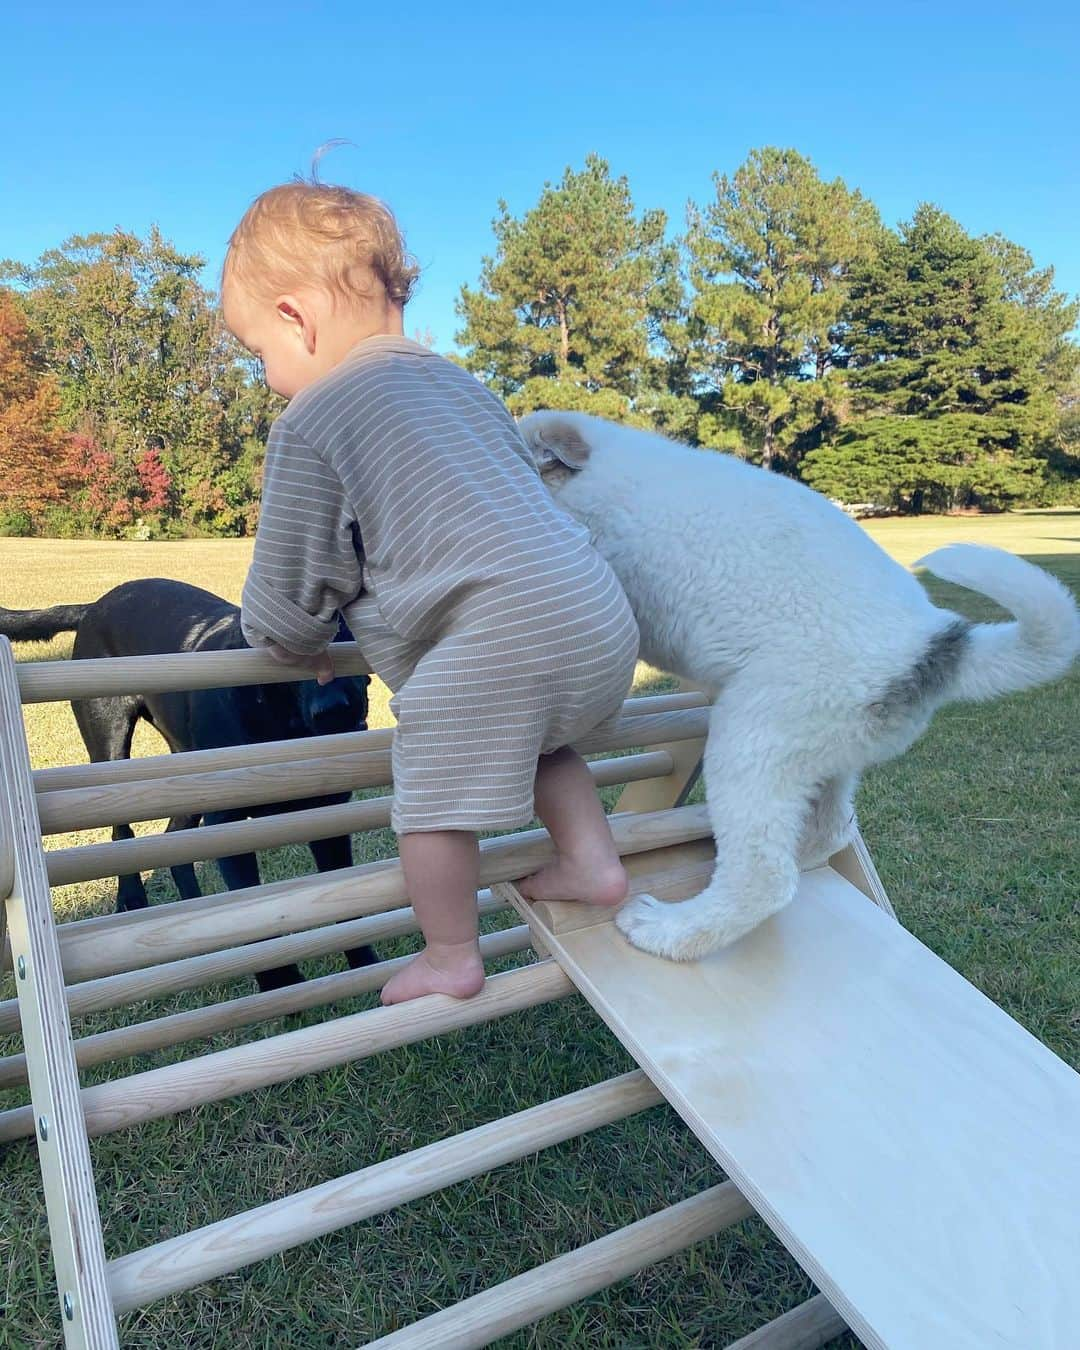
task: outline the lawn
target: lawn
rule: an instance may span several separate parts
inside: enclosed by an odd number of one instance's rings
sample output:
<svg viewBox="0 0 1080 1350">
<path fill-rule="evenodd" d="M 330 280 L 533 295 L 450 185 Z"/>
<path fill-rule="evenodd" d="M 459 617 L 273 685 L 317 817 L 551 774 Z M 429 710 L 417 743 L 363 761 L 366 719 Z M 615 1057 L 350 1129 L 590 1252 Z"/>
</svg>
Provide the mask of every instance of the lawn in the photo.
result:
<svg viewBox="0 0 1080 1350">
<path fill-rule="evenodd" d="M 1068 1062 L 1080 1061 L 1080 874 L 1075 853 L 1080 753 L 1080 673 L 1057 685 L 987 705 L 947 708 L 912 752 L 866 777 L 858 802 L 864 834 L 899 917 L 914 933 Z M 124 1317 L 121 1339 L 129 1347 L 352 1347 L 706 1187 L 720 1175 L 673 1112 L 659 1108 Z M 568 1001 L 91 1142 L 110 1256 L 198 1226 L 630 1068 L 625 1052 L 586 1009 Z M 507 1340 L 508 1347 L 720 1347 L 802 1300 L 812 1286 L 756 1218 Z M 0 539 L 0 605 L 22 607 L 93 599 L 113 584 L 137 576 L 172 575 L 237 599 L 251 543 L 102 544 Z M 42 1195 L 32 1146 L 8 1146 L 0 1170 L 0 1348 L 59 1344 Z M 869 531 L 905 564 L 941 543 L 960 538 L 1001 545 L 1044 565 L 1080 593 L 1080 514 L 1057 512 L 979 518 L 871 521 Z M 40 705 L 25 710 L 35 767 L 84 759 L 69 707 Z M 109 909 L 113 883 L 101 882 L 57 891 L 58 913 L 69 918 Z M 934 598 L 975 618 L 999 617 L 987 601 L 931 581 Z M 309 870 L 307 850 L 292 848 L 263 856 L 265 880 Z M 88 1082 L 187 1056 L 188 1047 L 87 1074 Z M 70 636 L 19 648 L 22 659 L 59 658 L 70 651 Z M 393 839 L 385 831 L 356 842 L 357 859 L 386 855 Z M 140 1010 L 140 1018 L 196 1004 L 195 995 Z M 148 885 L 153 900 L 168 900 L 172 883 L 156 875 Z M 79 1024 L 84 1033 L 122 1021 L 104 1013 Z M 50 840 L 53 847 L 105 838 L 94 831 Z M 373 700 L 373 725 L 388 722 L 384 693 Z M 159 752 L 154 732 L 137 737 L 137 753 Z M 320 1019 L 315 1013 L 265 1028 L 272 1032 Z M 246 1039 L 252 1032 L 216 1038 L 212 1049 Z M 408 950 L 403 941 L 379 948 L 386 957 Z M 658 677 L 642 668 L 641 687 L 655 686 Z M 250 993 L 244 982 L 216 994 Z M 833 1348 L 859 1344 L 846 1335 Z"/>
</svg>

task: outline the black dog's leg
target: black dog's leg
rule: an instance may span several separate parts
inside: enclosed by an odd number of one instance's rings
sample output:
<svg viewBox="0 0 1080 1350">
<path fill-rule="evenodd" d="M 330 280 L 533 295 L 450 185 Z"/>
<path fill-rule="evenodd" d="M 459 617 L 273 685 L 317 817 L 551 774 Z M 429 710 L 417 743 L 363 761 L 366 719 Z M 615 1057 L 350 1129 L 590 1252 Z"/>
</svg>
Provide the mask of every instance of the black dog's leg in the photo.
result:
<svg viewBox="0 0 1080 1350">
<path fill-rule="evenodd" d="M 218 866 L 227 889 L 231 891 L 259 885 L 260 881 L 257 858 L 253 853 L 218 858 Z M 266 991 L 302 982 L 304 978 L 297 964 L 293 963 L 256 973 L 255 977 L 260 990 Z M 204 816 L 204 824 L 209 825 L 229 822 L 244 818 L 239 812 L 212 812 Z"/>
<path fill-rule="evenodd" d="M 335 838 L 312 841 L 309 846 L 318 869 L 321 873 L 352 866 L 351 838 L 347 836 Z M 344 953 L 349 966 L 354 969 L 365 967 L 378 961 L 378 954 L 369 944 L 348 950 Z"/>
<path fill-rule="evenodd" d="M 189 899 L 198 897 L 202 894 L 193 863 L 178 864 L 170 869 L 173 880 L 182 899 Z M 170 833 L 175 831 L 192 829 L 197 826 L 199 817 L 186 815 L 174 817 L 168 821 L 165 833 Z"/>
<path fill-rule="evenodd" d="M 136 696 L 116 696 L 73 701 L 71 706 L 91 762 L 110 762 L 129 758 L 134 729 L 141 712 L 141 703 Z M 140 874 L 136 872 L 118 877 L 116 912 L 146 908 L 148 900 Z M 112 832 L 113 841 L 135 838 L 130 825 L 115 825 Z"/>
<path fill-rule="evenodd" d="M 118 877 L 116 911 L 120 912 L 141 909 L 148 906 L 148 899 L 140 873 L 136 872 Z M 112 836 L 114 841 L 131 839 L 135 837 L 130 825 L 117 825 L 113 827 Z"/>
</svg>

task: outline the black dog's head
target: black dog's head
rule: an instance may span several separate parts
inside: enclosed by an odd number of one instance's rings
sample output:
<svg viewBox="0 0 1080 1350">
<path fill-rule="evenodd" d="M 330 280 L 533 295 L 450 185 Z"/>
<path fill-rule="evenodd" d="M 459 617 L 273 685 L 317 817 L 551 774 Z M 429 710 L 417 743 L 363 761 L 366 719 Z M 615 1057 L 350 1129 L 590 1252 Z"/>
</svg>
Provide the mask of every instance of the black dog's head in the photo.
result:
<svg viewBox="0 0 1080 1350">
<path fill-rule="evenodd" d="M 365 676 L 342 676 L 321 687 L 312 677 L 297 683 L 252 686 L 248 688 L 250 710 L 264 733 L 269 730 L 271 740 L 313 735 L 325 735 L 367 730 L 369 677 Z M 354 639 L 343 621 L 339 619 L 339 628 L 333 642 L 350 642 Z"/>
<path fill-rule="evenodd" d="M 314 679 L 295 686 L 297 707 L 302 730 L 298 734 L 323 735 L 362 730 L 366 730 L 368 705 L 367 688 L 369 681 L 367 676 L 342 676 L 321 687 Z"/>
</svg>

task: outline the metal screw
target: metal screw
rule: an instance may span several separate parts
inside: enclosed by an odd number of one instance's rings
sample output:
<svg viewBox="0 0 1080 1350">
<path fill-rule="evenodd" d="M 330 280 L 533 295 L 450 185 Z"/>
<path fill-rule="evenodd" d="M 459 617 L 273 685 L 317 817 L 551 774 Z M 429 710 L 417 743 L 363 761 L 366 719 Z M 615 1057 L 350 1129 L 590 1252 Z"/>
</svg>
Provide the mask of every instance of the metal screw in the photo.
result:
<svg viewBox="0 0 1080 1350">
<path fill-rule="evenodd" d="M 65 1292 L 63 1296 L 63 1310 L 65 1318 L 69 1321 L 74 1320 L 74 1301 L 70 1292 Z"/>
<path fill-rule="evenodd" d="M 26 961 L 24 956 L 20 955 L 17 960 L 17 972 L 20 979 L 26 979 Z"/>
<path fill-rule="evenodd" d="M 38 1131 L 41 1139 L 44 1141 L 48 1140 L 49 1125 L 48 1119 L 45 1115 L 41 1115 L 38 1120 Z"/>
</svg>

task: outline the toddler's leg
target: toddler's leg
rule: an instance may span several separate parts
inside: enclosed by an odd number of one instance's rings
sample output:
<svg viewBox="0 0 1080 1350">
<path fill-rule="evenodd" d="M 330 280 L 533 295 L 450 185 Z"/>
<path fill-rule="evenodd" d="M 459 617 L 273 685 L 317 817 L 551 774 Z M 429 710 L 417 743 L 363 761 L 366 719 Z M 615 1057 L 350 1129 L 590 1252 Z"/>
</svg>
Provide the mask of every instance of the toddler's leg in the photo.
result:
<svg viewBox="0 0 1080 1350">
<path fill-rule="evenodd" d="M 537 768 L 534 799 L 537 814 L 548 830 L 559 854 L 553 863 L 516 884 L 523 895 L 534 900 L 575 900 L 614 907 L 626 899 L 628 882 L 598 795 L 585 761 L 569 747 L 541 757 Z"/>
<path fill-rule="evenodd" d="M 399 849 L 410 900 L 418 918 L 426 943 L 425 948 L 384 986 L 381 997 L 384 1005 L 406 1001 L 431 993 L 442 993 L 461 998 L 474 996 L 484 984 L 484 968 L 478 945 L 477 903 L 479 852 L 476 834 L 459 831 L 410 832 L 399 836 Z"/>
</svg>

